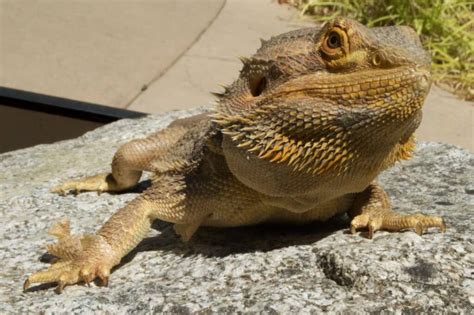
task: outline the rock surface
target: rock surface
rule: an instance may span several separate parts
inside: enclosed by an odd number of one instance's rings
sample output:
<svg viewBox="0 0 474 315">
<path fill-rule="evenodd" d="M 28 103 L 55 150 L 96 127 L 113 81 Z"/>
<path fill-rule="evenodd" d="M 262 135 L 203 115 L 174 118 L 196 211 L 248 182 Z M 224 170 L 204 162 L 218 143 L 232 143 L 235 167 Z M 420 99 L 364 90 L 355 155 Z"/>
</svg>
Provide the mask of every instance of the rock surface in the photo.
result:
<svg viewBox="0 0 474 315">
<path fill-rule="evenodd" d="M 409 213 L 418 211 L 443 216 L 449 226 L 445 234 L 432 230 L 421 237 L 410 231 L 399 233 L 378 232 L 372 241 L 365 238 L 364 233 L 349 235 L 347 218 L 338 218 L 324 224 L 312 224 L 300 227 L 282 226 L 263 226 L 229 229 L 201 228 L 190 244 L 183 244 L 174 234 L 169 223 L 157 222 L 149 235 L 112 275 L 109 288 L 79 286 L 67 287 L 62 295 L 56 295 L 49 286 L 43 285 L 23 294 L 21 285 L 27 275 L 47 266 L 38 259 L 44 252 L 45 244 L 53 240 L 45 233 L 53 222 L 64 217 L 71 218 L 73 233 L 93 232 L 117 209 L 136 196 L 137 191 L 118 195 L 85 193 L 75 196 L 61 197 L 48 192 L 49 188 L 68 179 L 108 170 L 110 161 L 117 147 L 128 140 L 142 136 L 165 126 L 173 119 L 195 113 L 187 111 L 135 120 L 122 120 L 91 132 L 77 139 L 39 146 L 0 155 L 0 258 L 3 265 L 0 271 L 0 313 L 128 313 L 132 312 L 205 313 L 261 312 L 268 313 L 318 313 L 324 311 L 347 313 L 376 312 L 418 313 L 449 312 L 472 314 L 474 303 L 474 156 L 465 150 L 446 144 L 420 143 L 413 159 L 399 164 L 382 175 L 380 180 L 391 196 L 395 209 Z"/>
</svg>

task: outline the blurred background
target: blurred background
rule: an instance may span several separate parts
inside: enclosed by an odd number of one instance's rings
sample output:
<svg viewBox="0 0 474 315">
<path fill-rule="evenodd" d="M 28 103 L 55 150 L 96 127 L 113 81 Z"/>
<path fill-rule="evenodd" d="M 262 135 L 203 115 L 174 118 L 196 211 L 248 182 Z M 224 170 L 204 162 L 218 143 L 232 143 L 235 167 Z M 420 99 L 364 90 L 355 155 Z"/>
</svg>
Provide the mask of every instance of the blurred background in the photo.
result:
<svg viewBox="0 0 474 315">
<path fill-rule="evenodd" d="M 433 87 L 426 104 L 423 123 L 418 132 L 418 139 L 451 143 L 474 151 L 473 124 L 472 79 L 473 19 L 462 24 L 466 16 L 464 11 L 450 11 L 443 6 L 447 3 L 470 4 L 464 1 L 432 1 L 430 7 L 439 2 L 440 10 L 428 14 L 424 6 L 427 1 L 384 1 L 372 8 L 363 6 L 377 1 L 338 1 L 332 2 L 293 0 L 149 0 L 145 1 L 67 0 L 0 0 L 0 153 L 41 143 L 46 143 L 78 136 L 89 130 L 118 119 L 139 117 L 149 113 L 160 113 L 209 105 L 214 99 L 210 91 L 221 92 L 220 84 L 230 84 L 238 75 L 241 65 L 238 56 L 251 56 L 260 45 L 260 40 L 288 31 L 321 23 L 324 19 L 340 14 L 353 17 L 366 24 L 411 24 L 420 34 L 435 58 L 438 85 Z M 449 25 L 447 18 L 453 16 L 461 25 L 461 31 L 436 29 L 435 12 L 444 25 Z M 448 42 L 446 34 L 459 34 L 467 43 L 465 50 L 442 48 L 450 44 L 461 48 L 463 44 Z M 467 19 L 472 18 L 472 2 L 468 8 Z M 406 3 L 410 15 L 401 12 Z M 415 12 L 409 3 L 420 9 Z"/>
</svg>

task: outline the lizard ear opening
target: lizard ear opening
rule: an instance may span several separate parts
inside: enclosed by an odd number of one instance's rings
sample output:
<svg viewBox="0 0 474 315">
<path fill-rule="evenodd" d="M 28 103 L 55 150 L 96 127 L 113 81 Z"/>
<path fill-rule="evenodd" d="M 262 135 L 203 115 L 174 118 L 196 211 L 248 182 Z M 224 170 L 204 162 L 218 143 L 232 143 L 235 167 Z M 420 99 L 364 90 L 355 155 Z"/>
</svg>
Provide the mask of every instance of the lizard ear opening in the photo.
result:
<svg viewBox="0 0 474 315">
<path fill-rule="evenodd" d="M 266 89 L 267 85 L 267 80 L 265 76 L 260 76 L 258 77 L 257 77 L 250 79 L 249 84 L 249 88 L 252 95 L 252 96 L 256 97 L 260 95 Z"/>
</svg>

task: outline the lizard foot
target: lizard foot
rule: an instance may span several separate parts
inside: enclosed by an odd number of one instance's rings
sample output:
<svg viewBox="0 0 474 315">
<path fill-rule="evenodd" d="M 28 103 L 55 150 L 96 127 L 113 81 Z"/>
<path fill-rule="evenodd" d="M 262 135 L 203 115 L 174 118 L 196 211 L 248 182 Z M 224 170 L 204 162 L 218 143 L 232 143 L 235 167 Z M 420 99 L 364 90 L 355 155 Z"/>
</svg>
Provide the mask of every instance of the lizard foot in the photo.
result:
<svg viewBox="0 0 474 315">
<path fill-rule="evenodd" d="M 26 291 L 32 283 L 48 283 L 57 282 L 56 292 L 61 293 L 66 285 L 70 285 L 82 282 L 88 284 L 96 278 L 100 279 L 102 285 L 107 286 L 111 268 L 118 263 L 113 250 L 107 242 L 100 235 L 92 235 L 76 236 L 70 234 L 69 223 L 67 220 L 56 222 L 49 231 L 49 234 L 56 236 L 59 239 L 57 244 L 48 245 L 48 252 L 58 258 L 48 269 L 31 274 L 24 283 L 23 288 Z"/>
<path fill-rule="evenodd" d="M 64 196 L 69 193 L 77 194 L 84 191 L 96 191 L 100 194 L 101 192 L 110 191 L 113 185 L 113 179 L 111 175 L 107 173 L 104 173 L 93 176 L 85 177 L 78 180 L 69 181 L 62 184 L 51 189 L 51 192 L 60 194 Z"/>
<path fill-rule="evenodd" d="M 350 230 L 351 234 L 356 233 L 356 230 L 360 228 L 368 228 L 368 238 L 371 239 L 376 231 L 380 230 L 399 231 L 407 229 L 414 229 L 418 235 L 422 235 L 428 228 L 435 227 L 439 228 L 443 233 L 447 229 L 444 220 L 440 217 L 421 214 L 407 215 L 403 215 L 393 212 L 380 212 L 382 213 L 370 214 L 361 214 L 354 217 L 351 222 L 351 226 Z"/>
</svg>

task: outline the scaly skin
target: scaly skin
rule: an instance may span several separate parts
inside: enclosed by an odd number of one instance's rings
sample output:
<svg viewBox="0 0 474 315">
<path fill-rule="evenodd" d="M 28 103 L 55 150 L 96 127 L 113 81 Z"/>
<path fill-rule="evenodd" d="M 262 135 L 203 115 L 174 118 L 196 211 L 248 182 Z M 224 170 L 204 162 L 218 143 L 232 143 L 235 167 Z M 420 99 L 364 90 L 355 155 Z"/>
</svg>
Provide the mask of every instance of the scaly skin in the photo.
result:
<svg viewBox="0 0 474 315">
<path fill-rule="evenodd" d="M 69 222 L 63 221 L 54 225 L 50 233 L 58 237 L 60 242 L 48 247 L 49 252 L 59 258 L 50 268 L 30 275 L 23 286 L 26 290 L 31 283 L 57 282 L 59 292 L 67 285 L 91 281 L 98 277 L 107 285 L 111 268 L 143 239 L 154 219 L 175 223 L 175 230 L 186 242 L 200 226 L 216 226 L 223 227 L 256 224 L 264 222 L 303 223 L 315 220 L 324 220 L 347 211 L 352 219 L 350 231 L 354 234 L 357 229 L 368 228 L 370 239 L 376 231 L 382 229 L 394 231 L 413 229 L 420 235 L 430 227 L 446 228 L 442 218 L 422 215 L 404 215 L 393 212 L 387 195 L 374 180 L 379 173 L 400 160 L 409 158 L 414 147 L 413 133 L 420 123 L 422 105 L 430 86 L 429 59 L 414 31 L 406 27 L 368 28 L 352 20 L 338 18 L 320 28 L 312 28 L 283 34 L 263 43 L 255 55 L 246 60 L 239 78 L 221 95 L 215 112 L 176 121 L 167 128 L 144 139 L 132 141 L 118 150 L 112 163 L 112 172 L 66 183 L 52 190 L 58 193 L 89 191 L 120 191 L 132 187 L 139 181 L 142 171 L 150 171 L 155 174 L 152 186 L 136 199 L 113 215 L 95 235 L 73 236 L 69 234 Z"/>
</svg>

